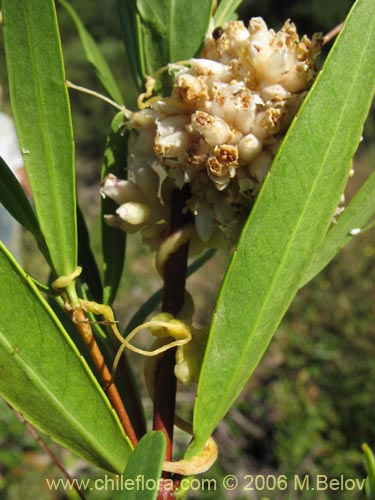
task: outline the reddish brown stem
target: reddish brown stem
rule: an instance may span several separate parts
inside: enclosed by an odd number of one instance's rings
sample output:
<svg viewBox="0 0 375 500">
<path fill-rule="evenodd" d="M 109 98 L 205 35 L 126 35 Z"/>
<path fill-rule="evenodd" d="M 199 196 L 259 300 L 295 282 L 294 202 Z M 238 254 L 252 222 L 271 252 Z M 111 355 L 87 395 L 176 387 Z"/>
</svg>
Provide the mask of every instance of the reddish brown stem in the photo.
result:
<svg viewBox="0 0 375 500">
<path fill-rule="evenodd" d="M 175 355 L 175 349 L 169 349 L 161 359 L 158 365 L 155 378 L 155 388 L 157 388 L 154 400 L 154 411 L 153 428 L 163 432 L 166 438 L 166 449 L 165 460 L 172 460 L 173 435 L 176 385 L 176 379 L 174 375 Z"/>
<path fill-rule="evenodd" d="M 175 349 L 170 349 L 160 360 L 156 371 L 155 380 L 154 419 L 154 429 L 162 431 L 166 437 L 167 444 L 165 460 L 172 461 L 173 434 L 176 393 L 176 379 L 174 374 L 175 356 Z M 167 261 L 164 268 L 164 280 L 162 310 L 175 315 L 180 311 L 184 302 L 186 274 L 188 255 L 188 243 L 179 248 Z M 170 234 L 191 222 L 191 213 L 184 213 L 185 203 L 191 194 L 187 185 L 181 190 L 176 189 L 172 194 L 171 211 Z M 159 490 L 159 499 L 175 498 L 170 493 L 165 491 Z M 170 477 L 170 473 L 163 473 L 164 478 Z"/>
<path fill-rule="evenodd" d="M 129 438 L 134 447 L 137 445 L 138 440 L 134 429 L 117 388 L 112 379 L 111 373 L 106 364 L 103 356 L 93 334 L 91 326 L 85 314 L 83 309 L 80 307 L 72 310 L 72 319 L 81 337 L 87 348 L 102 381 L 107 394 L 117 414 L 126 434 Z"/>
</svg>

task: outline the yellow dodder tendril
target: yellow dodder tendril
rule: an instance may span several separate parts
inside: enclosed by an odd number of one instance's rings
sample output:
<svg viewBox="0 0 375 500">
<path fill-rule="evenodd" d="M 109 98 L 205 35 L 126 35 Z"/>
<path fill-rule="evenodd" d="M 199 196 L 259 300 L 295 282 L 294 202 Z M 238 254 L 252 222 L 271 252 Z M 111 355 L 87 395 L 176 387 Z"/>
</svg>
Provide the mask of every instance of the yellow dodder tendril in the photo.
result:
<svg viewBox="0 0 375 500">
<path fill-rule="evenodd" d="M 179 474 L 186 476 L 191 476 L 205 472 L 211 467 L 216 460 L 218 455 L 218 449 L 216 443 L 211 436 L 207 441 L 201 454 L 198 455 L 189 459 L 183 459 L 175 462 L 165 461 L 163 463 L 163 470 L 166 471 Z"/>
<path fill-rule="evenodd" d="M 71 274 L 65 276 L 61 276 L 54 280 L 51 285 L 54 290 L 58 290 L 69 287 L 68 286 L 82 273 L 82 267 L 78 266 Z"/>
<path fill-rule="evenodd" d="M 160 275 L 163 276 L 165 264 L 170 256 L 174 253 L 182 246 L 189 241 L 193 233 L 194 229 L 193 224 L 189 224 L 185 226 L 169 235 L 160 245 L 155 258 L 156 267 Z"/>
<path fill-rule="evenodd" d="M 116 369 L 121 356 L 125 348 L 144 356 L 148 357 L 152 356 L 156 356 L 167 350 L 184 344 L 190 341 L 192 337 L 190 329 L 184 322 L 175 319 L 170 315 L 161 315 L 166 319 L 162 320 L 156 318 L 142 324 L 137 327 L 124 338 L 119 331 L 115 320 L 113 312 L 110 306 L 90 301 L 80 299 L 80 303 L 86 311 L 97 315 L 101 314 L 110 326 L 115 336 L 121 345 L 115 357 L 113 365 L 112 376 Z M 147 328 L 151 328 L 153 334 L 159 338 L 173 337 L 175 340 L 152 351 L 147 351 L 133 346 L 130 342 L 138 332 Z"/>
<path fill-rule="evenodd" d="M 169 64 L 159 69 L 156 73 L 154 78 L 146 75 L 146 81 L 145 85 L 146 89 L 146 92 L 140 94 L 137 101 L 138 108 L 141 110 L 150 107 L 157 102 L 164 102 L 183 111 L 191 110 L 191 106 L 173 97 L 163 97 L 158 95 L 152 96 L 152 95 L 156 82 L 160 77 L 163 73 L 169 70 Z M 189 65 L 189 61 L 182 61 L 177 64 L 184 64 Z"/>
</svg>

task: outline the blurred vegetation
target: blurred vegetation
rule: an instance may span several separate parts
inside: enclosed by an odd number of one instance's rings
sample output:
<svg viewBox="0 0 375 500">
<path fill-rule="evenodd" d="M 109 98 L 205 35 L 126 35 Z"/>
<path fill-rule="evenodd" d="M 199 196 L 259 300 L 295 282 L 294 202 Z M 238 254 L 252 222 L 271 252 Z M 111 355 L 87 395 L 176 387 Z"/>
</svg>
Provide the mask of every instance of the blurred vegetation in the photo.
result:
<svg viewBox="0 0 375 500">
<path fill-rule="evenodd" d="M 288 498 L 328 500 L 334 498 L 348 500 L 363 498 L 362 492 L 267 491 L 241 496 L 240 491 L 226 492 L 219 487 L 224 474 L 234 474 L 241 479 L 247 474 L 306 475 L 326 474 L 330 477 L 364 478 L 364 468 L 359 446 L 364 440 L 374 447 L 374 385 L 375 375 L 374 314 L 374 271 L 375 239 L 372 231 L 356 237 L 323 273 L 299 293 L 264 358 L 237 403 L 217 430 L 216 437 L 220 447 L 220 460 L 204 477 L 217 479 L 218 491 L 191 492 L 191 498 L 214 499 L 269 498 L 273 500 Z M 5 404 L 0 401 L 0 499 L 13 500 L 20 498 L 57 499 L 76 498 L 75 493 L 51 492 L 46 487 L 45 478 L 62 477 L 58 470 Z M 94 251 L 99 249 L 99 236 L 97 228 L 99 170 L 106 133 L 114 111 L 105 104 L 89 96 L 72 91 L 71 96 L 77 151 L 79 199 L 88 221 Z M 286 18 L 291 18 L 297 25 L 300 33 L 327 32 L 343 19 L 353 2 L 349 0 L 313 0 L 308 3 L 297 0 L 245 0 L 240 10 L 240 17 L 246 21 L 253 16 L 263 16 L 270 27 L 277 29 Z M 100 4 L 91 0 L 71 0 L 89 31 L 99 43 L 127 96 L 127 106 L 134 107 L 135 92 L 131 82 L 115 9 L 115 0 Z M 136 236 L 129 239 L 127 262 L 119 298 L 116 302 L 118 316 L 123 325 L 149 295 L 161 285 L 150 254 Z M 188 282 L 188 288 L 195 298 L 198 324 L 208 324 L 228 257 L 219 254 Z M 75 83 L 101 91 L 86 61 L 74 27 L 66 12 L 59 7 L 58 11 L 68 78 Z M 365 138 L 355 164 L 356 173 L 349 186 L 348 197 L 363 181 L 373 167 L 375 130 L 373 112 L 364 133 Z M 92 468 L 53 443 L 49 443 L 73 476 L 85 478 L 103 477 L 103 473 Z M 29 236 L 25 233 L 23 251 L 26 268 L 40 277 L 47 272 Z M 193 396 L 191 390 L 183 390 L 178 407 L 183 414 L 190 415 Z M 0 31 L 0 81 L 8 98 L 2 39 Z M 87 495 L 89 499 L 111 498 L 111 492 L 91 492 Z M 142 373 L 139 358 L 135 358 L 137 375 Z"/>
<path fill-rule="evenodd" d="M 310 35 L 315 32 L 327 32 L 343 20 L 351 7 L 354 3 L 354 0 L 342 0 L 338 3 L 336 0 L 312 0 L 308 3 L 297 0 L 244 0 L 239 9 L 239 17 L 245 21 L 252 17 L 259 16 L 263 17 L 269 26 L 278 30 L 286 19 L 290 19 L 296 23 L 299 33 L 306 33 Z"/>
</svg>

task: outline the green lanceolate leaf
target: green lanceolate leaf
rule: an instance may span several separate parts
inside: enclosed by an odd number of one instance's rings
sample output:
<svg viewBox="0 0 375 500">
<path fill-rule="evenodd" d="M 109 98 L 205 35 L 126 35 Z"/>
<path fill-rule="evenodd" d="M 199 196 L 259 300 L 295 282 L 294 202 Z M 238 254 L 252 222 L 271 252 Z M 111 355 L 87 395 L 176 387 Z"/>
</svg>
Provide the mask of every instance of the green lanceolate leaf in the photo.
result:
<svg viewBox="0 0 375 500">
<path fill-rule="evenodd" d="M 0 242 L 0 301 L 2 305 L 0 319 L 0 395 L 35 427 L 49 435 L 56 441 L 98 466 L 116 472 L 122 472 L 131 451 L 131 446 L 124 434 L 121 426 L 105 395 L 57 318 L 30 279 L 15 262 Z"/>
<path fill-rule="evenodd" d="M 114 495 L 113 500 L 118 500 L 122 499 L 131 500 L 155 500 L 157 497 L 166 445 L 165 437 L 163 433 L 155 431 L 151 431 L 144 436 L 139 442 L 131 456 L 127 465 L 124 475 L 128 487 L 126 492 L 118 492 Z M 171 487 L 173 487 L 173 483 L 171 479 Z"/>
<path fill-rule="evenodd" d="M 12 171 L 0 156 L 0 201 L 13 217 L 24 227 L 34 234 L 38 235 L 40 231 L 38 222 L 30 204 L 19 182 Z"/>
<path fill-rule="evenodd" d="M 375 172 L 373 172 L 356 194 L 340 216 L 337 221 L 330 229 L 322 245 L 318 250 L 314 260 L 303 279 L 301 287 L 303 286 L 315 277 L 354 236 L 365 229 L 365 226 L 375 212 Z"/>
<path fill-rule="evenodd" d="M 75 24 L 79 34 L 87 59 L 92 66 L 100 82 L 107 92 L 110 97 L 119 104 L 123 103 L 122 95 L 111 70 L 109 66 L 97 44 L 85 27 L 76 12 L 70 4 L 64 0 L 59 0 L 59 1 L 69 13 Z"/>
<path fill-rule="evenodd" d="M 102 199 L 101 212 L 102 240 L 103 266 L 104 275 L 103 282 L 103 300 L 105 304 L 111 304 L 115 298 L 120 282 L 124 265 L 126 245 L 126 235 L 124 231 L 109 226 L 104 220 L 104 215 L 109 214 L 114 214 L 117 208 L 117 204 L 109 198 Z M 108 174 L 112 174 L 124 178 L 126 174 L 125 170 L 127 159 L 127 149 L 128 133 L 123 130 L 124 116 L 122 113 L 118 113 L 112 121 L 109 135 L 107 141 L 101 175 L 102 181 Z"/>
<path fill-rule="evenodd" d="M 132 47 L 131 52 L 137 62 L 138 72 L 154 76 L 157 70 L 169 63 L 188 59 L 197 54 L 201 46 L 208 27 L 212 10 L 212 0 L 202 0 L 196 3 L 189 0 L 137 0 L 135 9 L 133 0 L 129 5 L 129 0 L 118 0 L 120 11 L 123 11 L 123 24 L 126 23 L 126 11 L 134 17 L 133 27 L 129 28 L 129 20 L 124 27 L 124 31 L 129 33 L 131 29 L 137 41 L 128 40 Z"/>
<path fill-rule="evenodd" d="M 152 74 L 158 69 L 168 63 L 188 59 L 197 53 L 201 46 L 208 27 L 212 10 L 212 0 L 202 0 L 196 3 L 189 0 L 138 0 L 137 5 L 144 32 L 146 67 L 149 71 L 153 70 Z M 155 66 L 154 58 L 159 59 Z"/>
<path fill-rule="evenodd" d="M 215 26 L 220 26 L 232 19 L 234 14 L 236 10 L 242 2 L 242 0 L 221 0 L 217 9 L 215 12 L 214 17 Z"/>
<path fill-rule="evenodd" d="M 33 234 L 40 250 L 41 250 L 47 261 L 50 262 L 49 254 L 44 239 L 40 230 L 39 224 L 34 212 L 21 186 L 17 179 L 11 170 L 1 157 L 0 160 L 0 201 L 8 211 L 19 223 Z"/>
<path fill-rule="evenodd" d="M 146 74 L 142 41 L 141 40 L 141 26 L 136 4 L 136 0 L 117 0 L 117 4 L 122 32 L 131 72 L 135 85 L 139 92 L 144 91 L 144 86 Z"/>
<path fill-rule="evenodd" d="M 360 140 L 363 124 L 368 113 L 374 92 L 375 44 L 375 25 L 367 22 L 375 13 L 375 2 L 371 0 L 359 0 L 354 6 L 321 72 L 290 129 L 259 194 L 236 249 L 225 277 L 214 314 L 209 338 L 198 385 L 193 423 L 195 440 L 186 456 L 191 456 L 197 453 L 233 403 L 260 360 L 283 316 L 299 288 L 302 279 L 324 239 L 348 177 L 352 158 Z"/>
<path fill-rule="evenodd" d="M 3 0 L 4 36 L 12 107 L 24 160 L 33 194 L 33 199 L 41 230 L 45 239 L 55 271 L 59 275 L 66 275 L 72 272 L 76 266 L 77 243 L 76 230 L 76 216 L 73 143 L 71 119 L 54 4 L 52 0 L 39 1 L 35 0 Z"/>
</svg>

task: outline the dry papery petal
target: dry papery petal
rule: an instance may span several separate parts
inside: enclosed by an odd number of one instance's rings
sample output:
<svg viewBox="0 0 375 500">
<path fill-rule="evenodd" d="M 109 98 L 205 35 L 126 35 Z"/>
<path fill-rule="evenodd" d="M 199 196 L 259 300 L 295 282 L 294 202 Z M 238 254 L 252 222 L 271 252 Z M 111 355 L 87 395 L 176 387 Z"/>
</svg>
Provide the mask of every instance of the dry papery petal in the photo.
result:
<svg viewBox="0 0 375 500">
<path fill-rule="evenodd" d="M 196 133 L 201 135 L 210 146 L 217 146 L 226 143 L 231 135 L 231 128 L 225 121 L 217 116 L 212 116 L 202 111 L 198 111 L 192 115 L 191 122 L 187 127 L 188 131 L 193 134 Z"/>
</svg>

